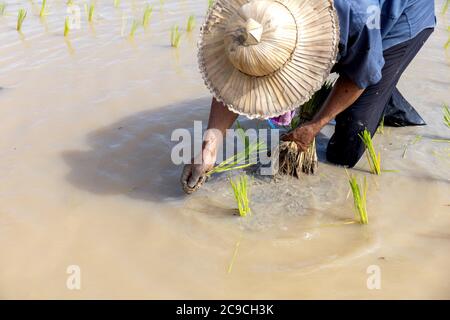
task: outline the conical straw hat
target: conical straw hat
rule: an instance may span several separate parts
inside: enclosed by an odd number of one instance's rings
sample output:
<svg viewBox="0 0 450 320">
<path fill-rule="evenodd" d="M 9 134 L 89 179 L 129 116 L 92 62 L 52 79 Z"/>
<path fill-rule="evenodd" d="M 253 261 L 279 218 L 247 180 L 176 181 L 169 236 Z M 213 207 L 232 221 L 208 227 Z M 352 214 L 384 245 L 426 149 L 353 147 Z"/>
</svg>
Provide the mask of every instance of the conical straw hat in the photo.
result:
<svg viewBox="0 0 450 320">
<path fill-rule="evenodd" d="M 332 0 L 216 0 L 208 13 L 206 21 L 202 27 L 199 44 L 199 66 L 206 84 L 217 100 L 222 102 L 233 112 L 252 118 L 269 118 L 279 116 L 293 110 L 309 100 L 314 93 L 319 90 L 329 75 L 337 57 L 339 38 L 339 28 L 337 16 Z"/>
</svg>

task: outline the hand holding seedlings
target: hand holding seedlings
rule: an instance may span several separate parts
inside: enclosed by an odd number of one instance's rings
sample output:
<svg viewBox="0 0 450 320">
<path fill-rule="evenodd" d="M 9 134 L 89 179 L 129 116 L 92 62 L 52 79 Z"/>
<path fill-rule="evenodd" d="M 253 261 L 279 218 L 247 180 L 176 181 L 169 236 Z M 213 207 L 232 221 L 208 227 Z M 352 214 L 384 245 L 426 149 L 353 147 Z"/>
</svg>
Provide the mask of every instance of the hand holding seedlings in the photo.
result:
<svg viewBox="0 0 450 320">
<path fill-rule="evenodd" d="M 181 177 L 181 182 L 183 189 L 187 194 L 191 194 L 198 190 L 206 181 L 207 177 L 207 173 L 211 171 L 214 167 L 216 161 L 217 155 L 217 148 L 222 139 L 220 135 L 213 131 L 207 131 L 205 134 L 205 138 L 202 149 L 202 153 L 192 160 L 191 163 L 185 166 Z"/>
<path fill-rule="evenodd" d="M 302 152 L 306 152 L 311 145 L 312 145 L 313 141 L 320 130 L 314 123 L 306 123 L 287 134 L 281 137 L 281 141 L 290 141 L 294 142 L 297 146 L 298 150 Z"/>
<path fill-rule="evenodd" d="M 184 191 L 188 194 L 195 192 L 205 183 L 208 178 L 215 174 L 238 170 L 250 167 L 256 164 L 258 155 L 263 152 L 267 152 L 267 147 L 265 143 L 261 141 L 251 143 L 248 136 L 246 136 L 243 129 L 238 122 L 237 127 L 237 131 L 244 145 L 244 149 L 236 153 L 216 166 L 214 166 L 217 156 L 217 148 L 218 144 L 223 138 L 220 133 L 214 130 L 207 131 L 203 145 L 203 149 L 202 154 L 191 162 L 191 164 L 185 166 L 182 175 L 181 181 Z"/>
</svg>

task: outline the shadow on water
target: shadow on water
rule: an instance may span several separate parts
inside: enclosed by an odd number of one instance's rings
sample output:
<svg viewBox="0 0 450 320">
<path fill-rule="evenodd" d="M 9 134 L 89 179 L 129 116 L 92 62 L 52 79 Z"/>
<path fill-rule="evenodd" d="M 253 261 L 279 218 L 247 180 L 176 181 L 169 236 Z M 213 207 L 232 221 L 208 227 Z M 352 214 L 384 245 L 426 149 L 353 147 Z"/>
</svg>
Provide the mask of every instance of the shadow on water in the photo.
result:
<svg viewBox="0 0 450 320">
<path fill-rule="evenodd" d="M 193 120 L 201 120 L 205 126 L 208 121 L 210 98 L 203 98 L 195 100 L 184 101 L 173 105 L 137 113 L 122 119 L 105 127 L 100 128 L 87 134 L 88 150 L 68 150 L 63 152 L 62 156 L 70 170 L 67 176 L 67 180 L 79 189 L 101 195 L 126 195 L 132 198 L 159 202 L 182 199 L 184 195 L 180 187 L 179 180 L 182 168 L 173 164 L 171 160 L 171 149 L 178 142 L 171 142 L 171 133 L 178 128 L 186 128 L 192 132 Z M 328 138 L 321 134 L 318 138 L 318 150 L 320 162 L 325 162 L 325 155 Z"/>
<path fill-rule="evenodd" d="M 76 187 L 99 195 L 126 195 L 133 198 L 154 201 L 164 201 L 170 199 L 181 199 L 183 195 L 179 181 L 181 167 L 173 164 L 171 160 L 171 149 L 177 142 L 171 142 L 171 133 L 178 128 L 193 128 L 193 120 L 202 120 L 205 124 L 208 118 L 210 99 L 205 98 L 196 100 L 186 101 L 173 105 L 154 110 L 144 111 L 127 117 L 107 126 L 88 133 L 87 138 L 88 150 L 71 150 L 63 152 L 62 156 L 70 169 L 66 179 Z"/>
</svg>

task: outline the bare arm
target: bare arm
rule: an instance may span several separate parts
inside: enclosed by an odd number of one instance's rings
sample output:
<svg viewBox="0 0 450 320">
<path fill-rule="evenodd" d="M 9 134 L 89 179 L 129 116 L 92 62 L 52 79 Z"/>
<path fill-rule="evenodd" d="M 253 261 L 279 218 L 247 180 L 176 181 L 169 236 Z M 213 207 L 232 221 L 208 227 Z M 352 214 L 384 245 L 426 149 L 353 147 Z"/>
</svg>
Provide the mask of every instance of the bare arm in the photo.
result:
<svg viewBox="0 0 450 320">
<path fill-rule="evenodd" d="M 212 99 L 211 109 L 208 126 L 208 129 L 205 133 L 202 149 L 202 153 L 195 158 L 191 164 L 185 166 L 181 179 L 181 181 L 185 188 L 185 192 L 190 193 L 194 192 L 205 180 L 205 174 L 213 168 L 217 157 L 217 152 L 219 144 L 222 143 L 226 130 L 230 128 L 238 117 L 238 115 L 230 111 L 226 106 L 214 99 Z"/>
<path fill-rule="evenodd" d="M 325 125 L 352 105 L 361 95 L 364 91 L 364 89 L 360 89 L 356 84 L 345 76 L 341 76 L 337 81 L 327 100 L 311 122 L 307 123 L 291 132 L 282 139 L 286 141 L 295 141 L 300 150 L 305 151 L 310 145 L 315 137 Z"/>
<path fill-rule="evenodd" d="M 227 108 L 223 103 L 219 102 L 214 98 L 213 98 L 211 106 L 211 110 L 209 120 L 208 129 L 216 129 L 220 131 L 224 135 L 227 129 L 231 127 L 238 117 L 238 114 L 234 113 Z"/>
<path fill-rule="evenodd" d="M 316 124 L 319 128 L 319 131 L 328 123 L 332 120 L 339 114 L 344 111 L 352 105 L 361 95 L 364 91 L 364 89 L 360 89 L 356 84 L 345 76 L 341 76 L 337 81 L 331 93 L 327 100 L 319 111 L 314 118 L 312 122 Z"/>
</svg>

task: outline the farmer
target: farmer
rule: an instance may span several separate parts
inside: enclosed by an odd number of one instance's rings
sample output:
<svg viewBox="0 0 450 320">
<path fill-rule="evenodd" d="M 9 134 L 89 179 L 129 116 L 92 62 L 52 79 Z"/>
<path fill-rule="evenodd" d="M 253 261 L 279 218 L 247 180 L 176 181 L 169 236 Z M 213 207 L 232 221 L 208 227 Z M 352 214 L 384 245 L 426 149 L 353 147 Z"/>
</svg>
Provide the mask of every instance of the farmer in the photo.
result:
<svg viewBox="0 0 450 320">
<path fill-rule="evenodd" d="M 436 23 L 433 0 L 270 0 L 219 0 L 211 11 L 203 28 L 200 42 L 199 63 L 205 82 L 215 97 L 212 102 L 208 128 L 205 134 L 202 153 L 198 157 L 199 161 L 186 166 L 181 179 L 187 193 L 195 191 L 205 180 L 205 175 L 215 164 L 218 147 L 222 142 L 225 131 L 233 125 L 239 114 L 252 118 L 267 119 L 281 116 L 281 120 L 289 120 L 293 110 L 308 100 L 324 84 L 332 69 L 340 75 L 329 97 L 313 119 L 287 134 L 282 139 L 295 142 L 300 150 L 305 151 L 323 127 L 335 118 L 336 122 L 335 132 L 328 144 L 327 160 L 335 164 L 350 167 L 354 167 L 366 150 L 358 134 L 367 129 L 374 135 L 384 115 L 387 123 L 402 125 L 408 124 L 389 117 L 396 114 L 395 108 L 406 109 L 405 117 L 418 115 L 401 96 L 396 87 L 402 74 L 422 47 L 434 29 Z"/>
</svg>

